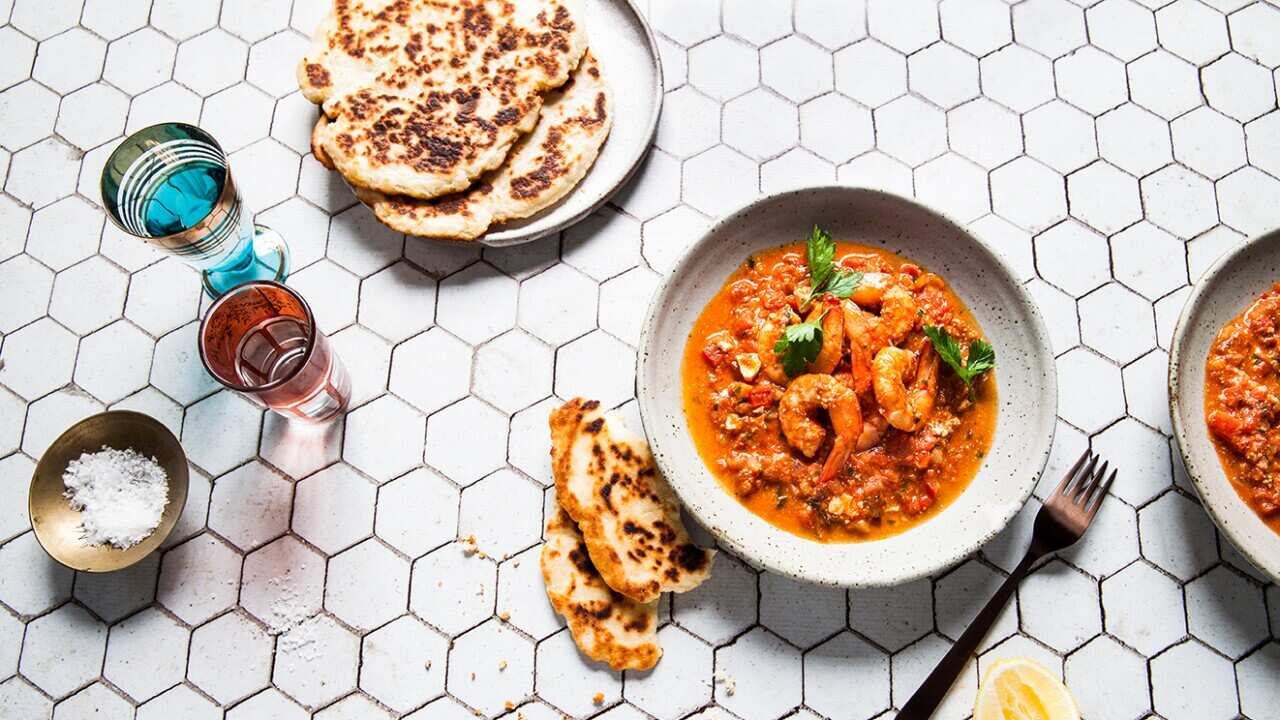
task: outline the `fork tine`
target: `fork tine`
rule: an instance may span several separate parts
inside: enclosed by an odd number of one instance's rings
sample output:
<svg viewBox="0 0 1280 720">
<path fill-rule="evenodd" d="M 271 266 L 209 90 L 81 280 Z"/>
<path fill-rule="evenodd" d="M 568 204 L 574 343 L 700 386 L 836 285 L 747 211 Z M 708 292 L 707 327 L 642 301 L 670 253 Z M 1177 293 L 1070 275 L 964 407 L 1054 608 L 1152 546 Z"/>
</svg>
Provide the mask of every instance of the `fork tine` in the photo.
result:
<svg viewBox="0 0 1280 720">
<path fill-rule="evenodd" d="M 1100 484 L 1109 469 L 1109 461 L 1103 461 L 1100 465 L 1093 469 L 1087 478 L 1082 479 L 1081 483 L 1075 490 L 1073 494 L 1072 501 L 1076 504 L 1082 507 L 1087 504 L 1087 498 Z"/>
<path fill-rule="evenodd" d="M 1088 505 L 1089 500 L 1096 492 L 1105 478 L 1110 467 L 1109 461 L 1105 461 L 1091 476 L 1085 487 L 1082 487 L 1074 499 L 1077 505 L 1084 507 Z"/>
<path fill-rule="evenodd" d="M 1064 489 L 1062 496 L 1069 502 L 1073 502 L 1076 495 L 1083 486 L 1089 482 L 1098 464 L 1101 460 L 1100 456 L 1091 453 L 1090 460 L 1077 476 L 1070 487 Z"/>
<path fill-rule="evenodd" d="M 1102 503 L 1108 494 L 1112 485 L 1115 480 L 1118 473 L 1118 468 L 1113 470 L 1105 482 L 1101 485 L 1100 489 L 1097 493 L 1096 498 L 1091 494 L 1089 501 L 1085 508 L 1088 519 L 1092 520 L 1093 516 L 1098 512 Z"/>
<path fill-rule="evenodd" d="M 1064 495 L 1067 488 L 1071 483 L 1072 479 L 1076 477 L 1079 472 L 1086 462 L 1092 455 L 1091 450 L 1086 449 L 1080 457 L 1060 482 L 1054 491 L 1053 495 Z"/>
</svg>

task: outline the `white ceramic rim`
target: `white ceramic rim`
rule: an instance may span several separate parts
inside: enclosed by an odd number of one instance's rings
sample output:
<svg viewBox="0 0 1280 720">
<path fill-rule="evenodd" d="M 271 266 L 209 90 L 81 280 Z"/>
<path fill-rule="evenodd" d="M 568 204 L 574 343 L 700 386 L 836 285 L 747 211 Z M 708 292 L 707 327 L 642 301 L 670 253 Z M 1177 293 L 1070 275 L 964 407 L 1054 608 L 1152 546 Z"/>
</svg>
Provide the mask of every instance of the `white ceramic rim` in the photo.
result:
<svg viewBox="0 0 1280 720">
<path fill-rule="evenodd" d="M 756 199 L 727 214 L 686 247 L 673 269 L 665 275 L 646 313 L 639 344 L 637 364 L 637 400 L 656 464 L 682 500 L 694 489 L 691 477 L 714 484 L 712 508 L 704 508 L 695 503 L 685 502 L 686 510 L 716 538 L 721 546 L 758 567 L 805 582 L 838 587 L 880 587 L 911 582 L 958 564 L 1002 531 L 1029 499 L 1051 454 L 1056 427 L 1057 395 L 1056 366 L 1046 327 L 1035 301 L 1005 261 L 963 226 L 945 214 L 914 200 L 879 189 L 841 184 L 794 187 Z M 769 525 L 724 491 L 699 457 L 697 467 L 690 474 L 675 472 L 662 445 L 661 434 L 652 431 L 660 414 L 655 405 L 657 394 L 648 387 L 646 367 L 652 354 L 647 350 L 653 338 L 655 323 L 674 279 L 691 270 L 690 261 L 696 250 L 713 239 L 721 229 L 761 206 L 788 196 L 829 192 L 867 192 L 916 207 L 971 239 L 971 248 L 990 264 L 1021 302 L 1031 324 L 1027 331 L 1051 397 L 1039 399 L 1049 418 L 1037 446 L 1025 448 L 1026 460 L 1016 503 L 1008 503 L 990 515 L 991 522 L 984 530 L 952 546 L 939 549 L 936 554 L 913 565 L 901 564 L 869 574 L 864 567 L 838 556 L 859 553 L 856 549 L 893 542 L 925 528 L 956 506 L 960 498 L 922 524 L 884 539 L 862 543 L 817 543 Z M 820 563 L 801 564 L 794 555 L 778 552 L 764 543 L 754 542 L 737 530 L 728 531 L 717 524 L 715 515 L 727 511 L 793 545 L 800 544 L 800 553 L 819 557 Z"/>
<path fill-rule="evenodd" d="M 1262 521 L 1240 496 L 1226 476 L 1205 424 L 1203 407 L 1189 408 L 1197 432 L 1201 432 L 1211 455 L 1202 462 L 1187 450 L 1192 431 L 1182 419 L 1180 409 L 1184 395 L 1181 391 L 1179 375 L 1191 332 L 1189 325 L 1193 316 L 1218 288 L 1220 277 L 1242 255 L 1256 249 L 1263 243 L 1280 243 L 1280 229 L 1246 239 L 1224 253 L 1205 271 L 1194 285 L 1179 315 L 1170 346 L 1167 382 L 1170 414 L 1175 438 L 1188 475 L 1209 517 L 1242 555 L 1275 582 L 1280 582 L 1280 536 Z M 1187 359 L 1187 367 L 1196 381 L 1203 387 L 1206 356 Z M 1279 276 L 1264 287 L 1254 288 L 1250 302 L 1280 279 Z M 1244 312 L 1246 305 L 1241 305 L 1234 313 Z M 1212 330 L 1215 336 L 1221 326 Z"/>
</svg>

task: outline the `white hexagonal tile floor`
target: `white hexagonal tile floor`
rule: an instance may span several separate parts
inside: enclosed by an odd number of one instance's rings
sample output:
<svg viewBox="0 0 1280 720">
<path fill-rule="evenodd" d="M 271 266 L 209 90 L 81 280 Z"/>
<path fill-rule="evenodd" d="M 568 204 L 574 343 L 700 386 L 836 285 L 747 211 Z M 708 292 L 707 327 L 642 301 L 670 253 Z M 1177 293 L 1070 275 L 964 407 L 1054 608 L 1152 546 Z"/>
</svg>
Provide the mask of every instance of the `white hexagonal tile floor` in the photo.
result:
<svg viewBox="0 0 1280 720">
<path fill-rule="evenodd" d="M 544 597 L 538 559 L 549 468 L 546 414 L 561 399 L 584 393 L 633 414 L 635 348 L 647 302 L 682 250 L 718 216 L 762 193 L 796 182 L 851 182 L 915 196 L 966 224 L 1009 261 L 1047 318 L 1062 385 L 1058 438 L 1047 476 L 1058 476 L 1087 443 L 1120 464 L 1123 481 L 1087 541 L 1030 577 L 944 706 L 943 717 L 967 717 L 981 666 L 1007 654 L 1030 654 L 1064 676 L 1088 717 L 1263 718 L 1274 712 L 1280 589 L 1261 581 L 1216 532 L 1188 487 L 1171 439 L 1163 374 L 1172 325 L 1193 281 L 1225 248 L 1280 221 L 1280 114 L 1276 104 L 1280 10 L 1251 1 L 875 0 L 641 0 L 661 47 L 666 96 L 654 151 L 627 189 L 573 229 L 512 250 L 443 246 L 383 230 L 306 151 L 314 108 L 294 91 L 293 60 L 326 10 L 326 0 L 17 0 L 0 6 L 0 478 L 26 477 L 42 451 L 68 423 L 109 406 L 137 408 L 163 419 L 182 439 L 193 465 L 188 505 L 164 550 L 124 574 L 74 575 L 41 552 L 24 511 L 25 483 L 0 488 L 0 716 L 215 720 L 439 718 L 486 716 L 640 718 L 889 717 L 1014 563 L 1033 510 L 979 554 L 950 571 L 899 587 L 848 591 L 805 587 L 722 556 L 708 585 L 661 605 L 663 660 L 652 672 L 617 675 L 580 659 Z M 344 422 L 307 433 L 224 391 L 201 368 L 194 343 L 203 304 L 196 275 L 104 223 L 96 186 L 100 166 L 122 133 L 174 118 L 206 125 L 232 156 L 247 204 L 294 243 L 294 277 L 354 377 L 353 410 Z"/>
</svg>

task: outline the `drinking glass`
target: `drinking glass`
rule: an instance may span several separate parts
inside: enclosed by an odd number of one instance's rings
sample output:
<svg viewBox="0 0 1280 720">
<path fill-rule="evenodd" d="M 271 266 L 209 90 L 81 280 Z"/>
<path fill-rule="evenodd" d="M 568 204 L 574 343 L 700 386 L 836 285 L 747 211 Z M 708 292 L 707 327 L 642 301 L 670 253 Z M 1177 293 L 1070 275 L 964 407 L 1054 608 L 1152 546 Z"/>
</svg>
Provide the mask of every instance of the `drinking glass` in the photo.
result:
<svg viewBox="0 0 1280 720">
<path fill-rule="evenodd" d="M 195 126 L 182 123 L 162 123 L 145 128 L 127 137 L 105 162 L 100 182 L 103 205 L 112 221 L 124 231 L 166 251 L 202 271 L 204 289 L 212 298 L 243 282 L 253 280 L 283 281 L 288 275 L 290 259 L 288 247 L 279 233 L 253 222 L 250 213 L 244 210 L 224 153 L 212 136 Z"/>
<path fill-rule="evenodd" d="M 350 397 L 350 377 L 325 335 L 318 331 L 313 313 L 302 297 L 288 287 L 273 281 L 250 281 L 229 289 L 214 301 L 201 323 L 199 341 L 201 359 L 209 373 L 223 385 L 246 395 L 285 417 L 318 423 L 333 419 L 347 407 Z"/>
</svg>

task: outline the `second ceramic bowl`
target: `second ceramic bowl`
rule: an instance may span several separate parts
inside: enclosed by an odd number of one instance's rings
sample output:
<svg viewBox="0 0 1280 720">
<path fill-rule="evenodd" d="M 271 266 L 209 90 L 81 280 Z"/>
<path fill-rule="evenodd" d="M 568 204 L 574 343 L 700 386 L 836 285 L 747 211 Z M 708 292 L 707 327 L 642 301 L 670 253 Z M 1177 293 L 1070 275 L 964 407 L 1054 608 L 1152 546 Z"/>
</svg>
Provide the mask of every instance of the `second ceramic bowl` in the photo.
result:
<svg viewBox="0 0 1280 720">
<path fill-rule="evenodd" d="M 654 298 L 641 337 L 637 380 L 640 411 L 655 459 L 688 510 L 730 550 L 759 566 L 802 580 L 838 586 L 882 586 L 910 581 L 957 563 L 998 533 L 1024 504 L 1048 458 L 1055 426 L 1057 391 L 1054 363 L 1045 326 L 1033 301 L 1008 267 L 975 237 L 941 215 L 910 200 L 875 190 L 838 186 L 796 189 L 759 200 L 728 216 L 691 245 Z M 680 372 L 682 353 L 695 320 L 732 271 L 752 252 L 802 240 L 816 222 L 835 238 L 888 248 L 940 274 L 966 303 L 997 351 L 998 420 L 992 448 L 970 486 L 944 510 L 916 527 L 883 539 L 858 543 L 820 543 L 780 530 L 746 509 L 713 476 L 701 459 L 686 428 Z"/>
</svg>

